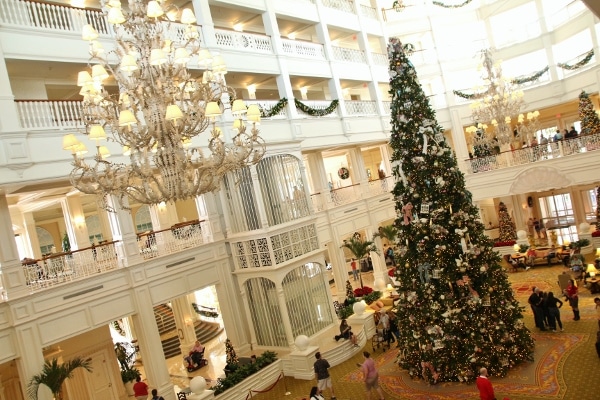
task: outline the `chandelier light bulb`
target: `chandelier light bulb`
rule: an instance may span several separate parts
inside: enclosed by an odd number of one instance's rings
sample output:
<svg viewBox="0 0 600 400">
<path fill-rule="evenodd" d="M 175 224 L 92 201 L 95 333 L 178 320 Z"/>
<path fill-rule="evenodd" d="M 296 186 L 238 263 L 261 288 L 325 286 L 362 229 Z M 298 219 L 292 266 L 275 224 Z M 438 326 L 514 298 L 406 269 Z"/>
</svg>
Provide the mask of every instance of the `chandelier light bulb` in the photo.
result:
<svg viewBox="0 0 600 400">
<path fill-rule="evenodd" d="M 197 21 L 196 17 L 191 9 L 186 8 L 182 10 L 181 19 L 181 23 L 186 24 L 195 24 Z"/>
<path fill-rule="evenodd" d="M 77 139 L 74 134 L 68 134 L 63 136 L 62 143 L 62 148 L 65 150 L 72 150 L 78 146 L 80 142 Z"/>
<path fill-rule="evenodd" d="M 137 120 L 131 111 L 127 110 L 121 110 L 119 117 L 119 126 L 123 127 L 125 126 L 129 126 L 133 125 L 137 123 Z"/>
<path fill-rule="evenodd" d="M 95 28 L 90 24 L 87 24 L 83 26 L 82 31 L 82 36 L 83 40 L 90 41 L 97 39 L 99 35 Z"/>
<path fill-rule="evenodd" d="M 188 39 L 195 39 L 199 38 L 199 33 L 196 26 L 192 25 L 187 25 L 185 29 L 185 37 Z"/>
<path fill-rule="evenodd" d="M 175 50 L 174 62 L 177 64 L 186 64 L 188 63 L 190 59 L 190 55 L 187 49 L 183 47 L 180 47 Z"/>
<path fill-rule="evenodd" d="M 132 55 L 128 54 L 122 57 L 120 65 L 120 69 L 123 71 L 127 72 L 131 72 L 137 70 L 138 68 L 135 58 Z"/>
<path fill-rule="evenodd" d="M 221 55 L 217 55 L 213 57 L 212 66 L 213 64 L 213 71 L 216 72 L 223 73 L 221 74 L 226 74 L 227 72 L 226 66 L 224 60 Z"/>
<path fill-rule="evenodd" d="M 119 98 L 119 103 L 126 107 L 128 107 L 130 106 L 130 102 L 129 95 L 126 93 L 120 93 Z"/>
<path fill-rule="evenodd" d="M 107 6 L 111 8 L 121 8 L 121 4 L 120 0 L 109 0 Z"/>
<path fill-rule="evenodd" d="M 72 150 L 75 155 L 79 157 L 87 153 L 88 151 L 86 147 L 83 143 L 79 142 Z"/>
<path fill-rule="evenodd" d="M 167 62 L 167 58 L 164 53 L 162 49 L 152 49 L 151 52 L 150 60 L 150 64 L 154 66 L 159 66 L 164 64 Z"/>
<path fill-rule="evenodd" d="M 212 62 L 212 56 L 208 50 L 206 49 L 202 49 L 199 51 L 198 58 L 198 64 L 205 67 L 211 64 Z"/>
<path fill-rule="evenodd" d="M 114 24 L 121 24 L 125 22 L 126 21 L 125 17 L 122 12 L 121 8 L 110 8 L 107 15 L 107 19 L 109 23 Z"/>
<path fill-rule="evenodd" d="M 213 101 L 214 102 L 209 102 L 206 106 L 205 113 L 206 117 L 214 118 L 220 116 L 222 113 L 218 103 Z"/>
<path fill-rule="evenodd" d="M 92 78 L 89 72 L 87 71 L 81 71 L 78 73 L 77 86 L 83 87 L 87 85 L 91 85 L 93 82 Z"/>
<path fill-rule="evenodd" d="M 179 106 L 175 105 L 170 105 L 167 107 L 166 114 L 166 119 L 176 124 L 177 120 L 183 118 L 183 114 Z"/>
<path fill-rule="evenodd" d="M 98 56 L 104 53 L 104 48 L 102 44 L 98 41 L 96 40 L 94 40 L 90 42 L 90 52 L 92 56 Z"/>
<path fill-rule="evenodd" d="M 247 117 L 256 116 L 260 117 L 261 116 L 261 112 L 259 106 L 256 104 L 252 104 L 248 106 L 247 111 Z"/>
<path fill-rule="evenodd" d="M 158 2 L 154 0 L 152 0 L 148 2 L 147 11 L 147 16 L 151 18 L 157 18 L 163 15 L 164 13 L 163 9 L 162 8 Z"/>
<path fill-rule="evenodd" d="M 123 146 L 122 151 L 123 152 L 123 156 L 130 156 L 131 154 L 131 150 L 129 146 Z"/>
<path fill-rule="evenodd" d="M 231 111 L 234 116 L 240 116 L 246 113 L 247 112 L 247 108 L 243 100 L 239 99 L 237 99 L 233 102 Z"/>
<path fill-rule="evenodd" d="M 98 153 L 101 158 L 101 159 L 105 159 L 111 156 L 110 152 L 106 146 L 99 146 L 98 149 Z"/>
<path fill-rule="evenodd" d="M 106 140 L 106 134 L 104 128 L 100 125 L 93 125 L 90 127 L 89 134 L 89 138 L 92 140 L 96 140 L 96 142 L 100 140 Z"/>
<path fill-rule="evenodd" d="M 92 66 L 92 73 L 91 75 L 94 81 L 101 82 L 110 76 L 102 65 L 97 64 Z"/>
</svg>

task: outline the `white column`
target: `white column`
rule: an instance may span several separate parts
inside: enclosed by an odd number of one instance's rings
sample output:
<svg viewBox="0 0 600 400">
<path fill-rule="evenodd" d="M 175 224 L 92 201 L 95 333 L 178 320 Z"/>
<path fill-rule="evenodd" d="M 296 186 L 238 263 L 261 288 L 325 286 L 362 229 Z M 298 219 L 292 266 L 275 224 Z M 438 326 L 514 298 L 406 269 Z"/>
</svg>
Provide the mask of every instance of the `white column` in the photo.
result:
<svg viewBox="0 0 600 400">
<path fill-rule="evenodd" d="M 247 316 L 246 320 L 249 327 L 250 339 L 250 343 L 252 348 L 256 348 L 258 344 L 257 341 L 255 329 L 253 324 L 251 311 L 246 290 L 245 289 L 245 285 L 241 285 L 240 294 L 244 309 L 245 315 Z"/>
<path fill-rule="evenodd" d="M 221 194 L 210 193 L 206 193 L 195 198 L 195 201 L 200 222 L 203 220 L 206 222 L 201 223 L 203 238 L 205 242 L 221 241 L 225 236 L 221 222 L 222 208 L 219 208 L 216 197 Z M 222 189 L 219 193 L 223 193 Z"/>
<path fill-rule="evenodd" d="M 344 252 L 341 248 L 341 243 L 330 242 L 326 244 L 328 251 L 330 261 L 332 265 L 332 269 L 334 278 L 337 299 L 340 303 L 344 301 L 346 297 L 346 282 L 350 279 L 348 274 L 349 270 L 345 260 Z M 331 237 L 337 238 L 340 236 L 336 235 Z"/>
<path fill-rule="evenodd" d="M 181 354 L 186 357 L 188 353 L 193 346 L 196 340 L 196 335 L 194 327 L 194 322 L 196 319 L 191 304 L 187 296 L 183 296 L 175 299 L 171 302 L 178 335 L 179 334 Z"/>
<path fill-rule="evenodd" d="M 150 290 L 149 286 L 145 286 L 134 289 L 134 293 L 137 313 L 132 315 L 132 319 L 141 354 L 145 373 L 149 386 L 156 388 L 166 400 L 173 400 L 175 399 L 173 386 L 165 360 L 159 333 L 156 323 Z"/>
<path fill-rule="evenodd" d="M 28 255 L 33 258 L 38 259 L 42 257 L 39 241 L 36 230 L 35 221 L 31 212 L 27 212 L 21 214 L 25 231 L 26 241 L 26 245 L 29 251 Z"/>
<path fill-rule="evenodd" d="M 14 236 L 8 204 L 5 193 L 0 193 L 0 266 L 2 291 L 0 293 L 0 299 L 13 298 L 29 295 L 29 291 L 26 285 L 24 272 L 19 258 L 18 251 Z"/>
<path fill-rule="evenodd" d="M 93 243 L 90 243 L 88 230 L 85 221 L 85 216 L 81 201 L 81 193 L 75 193 L 67 196 L 65 200 L 61 202 L 65 223 L 71 246 L 71 251 L 88 247 Z"/>
<path fill-rule="evenodd" d="M 290 315 L 286 305 L 285 296 L 281 282 L 276 282 L 276 288 L 281 316 L 289 347 L 294 346 L 295 340 L 291 326 L 289 315 Z"/>
<path fill-rule="evenodd" d="M 143 262 L 143 258 L 140 254 L 139 247 L 137 241 L 133 219 L 130 212 L 126 210 L 122 210 L 118 205 L 118 198 L 110 196 L 106 199 L 116 212 L 108 214 L 112 235 L 113 241 L 121 241 L 115 244 L 115 248 L 123 266 L 137 264 Z M 128 207 L 127 198 L 124 201 Z"/>
<path fill-rule="evenodd" d="M 368 185 L 368 177 L 365 166 L 360 149 L 361 148 L 351 148 L 348 152 L 350 160 L 352 167 L 352 171 L 353 183 L 359 183 L 362 185 Z M 365 189 L 361 189 L 361 192 L 367 190 Z"/>
<path fill-rule="evenodd" d="M 214 23 L 210 12 L 210 8 L 207 0 L 192 0 L 193 9 L 197 20 L 197 25 L 201 26 L 202 34 L 202 40 L 205 47 L 209 48 L 215 48 L 217 45 L 216 40 Z"/>
<path fill-rule="evenodd" d="M 44 364 L 43 347 L 39 334 L 37 325 L 33 321 L 32 323 L 15 327 L 15 331 L 16 343 L 19 350 L 19 355 L 16 359 L 17 367 L 19 373 L 22 392 L 27 394 L 27 385 L 31 377 L 41 372 Z M 53 400 L 49 391 L 41 390 L 38 393 L 38 400 Z"/>
<path fill-rule="evenodd" d="M 5 133 L 22 131 L 19 120 L 19 114 L 15 102 L 15 98 L 12 92 L 10 81 L 6 66 L 4 53 L 1 45 L 0 48 L 0 132 Z"/>
<path fill-rule="evenodd" d="M 467 168 L 465 160 L 469 159 L 469 154 L 465 136 L 462 123 L 460 117 L 458 109 L 454 109 L 450 110 L 450 114 L 452 123 L 452 138 L 455 154 L 456 152 L 457 163 L 462 172 L 467 171 Z"/>
</svg>

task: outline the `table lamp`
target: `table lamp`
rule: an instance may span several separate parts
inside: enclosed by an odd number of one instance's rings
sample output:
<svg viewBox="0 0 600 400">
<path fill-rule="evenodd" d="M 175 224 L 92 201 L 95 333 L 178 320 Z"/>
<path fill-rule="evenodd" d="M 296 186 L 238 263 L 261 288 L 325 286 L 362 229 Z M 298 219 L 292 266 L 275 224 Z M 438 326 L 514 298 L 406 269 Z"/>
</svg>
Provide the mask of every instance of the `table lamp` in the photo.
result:
<svg viewBox="0 0 600 400">
<path fill-rule="evenodd" d="M 600 258 L 600 246 L 598 249 L 597 247 L 596 254 L 596 258 Z"/>
<path fill-rule="evenodd" d="M 588 264 L 587 267 L 586 272 L 588 275 L 589 276 L 593 278 L 598 272 L 599 271 L 595 268 L 594 264 Z"/>
<path fill-rule="evenodd" d="M 518 244 L 514 244 L 513 248 L 515 252 L 519 252 L 520 248 L 520 245 Z"/>
</svg>

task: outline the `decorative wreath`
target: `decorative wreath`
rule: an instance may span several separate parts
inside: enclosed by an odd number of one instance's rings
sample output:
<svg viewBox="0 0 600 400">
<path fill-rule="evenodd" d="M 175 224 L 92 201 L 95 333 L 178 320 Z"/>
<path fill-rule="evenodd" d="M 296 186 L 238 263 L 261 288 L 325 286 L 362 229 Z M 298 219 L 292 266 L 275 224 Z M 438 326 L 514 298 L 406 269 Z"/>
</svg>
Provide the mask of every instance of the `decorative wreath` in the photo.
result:
<svg viewBox="0 0 600 400">
<path fill-rule="evenodd" d="M 342 167 L 338 170 L 338 174 L 339 178 L 343 180 L 348 179 L 350 175 L 350 171 L 346 167 Z"/>
</svg>

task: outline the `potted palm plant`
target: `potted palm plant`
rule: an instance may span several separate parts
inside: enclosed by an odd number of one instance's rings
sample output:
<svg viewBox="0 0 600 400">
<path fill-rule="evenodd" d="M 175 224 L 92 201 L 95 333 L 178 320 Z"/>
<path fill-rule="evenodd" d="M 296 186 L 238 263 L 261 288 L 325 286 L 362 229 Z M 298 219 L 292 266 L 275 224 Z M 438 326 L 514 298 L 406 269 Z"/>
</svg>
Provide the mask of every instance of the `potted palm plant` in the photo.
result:
<svg viewBox="0 0 600 400">
<path fill-rule="evenodd" d="M 40 385 L 44 385 L 48 387 L 52 393 L 55 400 L 63 400 L 63 394 L 62 387 L 65 380 L 72 377 L 74 370 L 78 368 L 83 368 L 90 372 L 92 371 L 90 359 L 83 359 L 79 357 L 76 357 L 69 361 L 61 364 L 59 364 L 56 358 L 45 362 L 41 373 L 33 376 L 28 384 L 28 397 L 34 400 L 37 400 L 38 396 L 38 390 Z"/>
<path fill-rule="evenodd" d="M 389 243 L 391 249 L 397 237 L 398 233 L 397 228 L 393 225 L 388 225 L 384 226 L 381 226 L 378 228 L 378 232 L 373 235 L 373 239 L 378 237 L 382 239 L 386 239 Z M 393 256 L 389 258 L 391 258 L 392 266 L 396 265 Z M 384 254 L 384 258 L 388 255 Z"/>
<path fill-rule="evenodd" d="M 137 352 L 137 348 L 132 343 L 124 342 L 117 342 L 114 346 L 116 355 L 120 368 L 122 381 L 126 388 L 128 394 L 133 395 L 133 383 L 137 378 L 141 376 L 141 372 L 135 366 L 135 361 Z"/>
<path fill-rule="evenodd" d="M 359 265 L 361 265 L 363 260 L 367 258 L 372 251 L 378 254 L 378 250 L 374 242 L 372 241 L 362 239 L 359 235 L 354 235 L 348 239 L 344 240 L 341 248 L 347 248 L 354 256 L 359 262 Z M 361 288 L 364 288 L 361 272 L 361 268 L 359 268 L 359 280 Z"/>
</svg>

